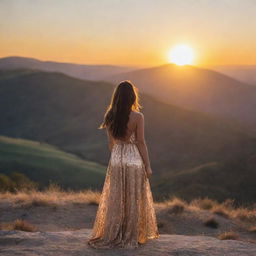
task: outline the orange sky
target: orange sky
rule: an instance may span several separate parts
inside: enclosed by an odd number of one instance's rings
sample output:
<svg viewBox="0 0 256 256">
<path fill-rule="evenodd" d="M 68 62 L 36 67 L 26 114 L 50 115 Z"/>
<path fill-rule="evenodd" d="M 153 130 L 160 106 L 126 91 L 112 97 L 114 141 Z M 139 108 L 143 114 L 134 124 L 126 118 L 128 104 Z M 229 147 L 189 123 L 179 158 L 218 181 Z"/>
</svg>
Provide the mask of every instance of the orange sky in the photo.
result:
<svg viewBox="0 0 256 256">
<path fill-rule="evenodd" d="M 38 59 L 89 64 L 104 64 L 146 66 L 158 65 L 168 62 L 168 53 L 170 48 L 178 44 L 188 44 L 195 50 L 195 65 L 245 65 L 256 64 L 256 20 L 255 16 L 256 10 L 256 0 L 217 0 L 213 1 L 177 0 L 168 1 L 164 0 L 155 1 L 145 0 L 138 1 L 132 0 L 96 0 L 92 1 L 76 0 L 72 1 L 66 0 L 39 0 L 35 1 L 23 0 L 18 1 L 10 0 L 1 0 L 0 5 L 0 33 L 1 37 L 0 48 L 0 57 L 13 56 L 33 57 Z"/>
</svg>

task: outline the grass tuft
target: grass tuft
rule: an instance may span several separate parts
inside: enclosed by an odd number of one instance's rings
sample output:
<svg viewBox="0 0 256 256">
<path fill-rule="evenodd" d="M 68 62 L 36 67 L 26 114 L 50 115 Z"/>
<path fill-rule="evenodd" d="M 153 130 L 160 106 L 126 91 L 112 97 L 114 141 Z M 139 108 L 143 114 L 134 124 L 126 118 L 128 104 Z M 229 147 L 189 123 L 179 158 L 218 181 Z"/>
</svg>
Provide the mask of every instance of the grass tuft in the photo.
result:
<svg viewBox="0 0 256 256">
<path fill-rule="evenodd" d="M 239 235 L 233 231 L 226 231 L 228 232 L 224 232 L 218 235 L 218 238 L 221 240 L 237 240 L 239 239 Z"/>
<path fill-rule="evenodd" d="M 225 218 L 229 218 L 229 213 L 225 208 L 220 205 L 218 206 L 216 206 L 212 209 L 211 210 L 213 213 L 221 216 Z"/>
<path fill-rule="evenodd" d="M 8 223 L 1 223 L 0 228 L 2 230 L 17 230 L 29 232 L 33 232 L 37 231 L 37 228 L 33 225 L 27 221 L 22 219 L 16 219 L 15 221 Z"/>
<path fill-rule="evenodd" d="M 244 208 L 239 208 L 234 211 L 233 212 L 233 217 L 238 218 L 240 220 L 248 222 L 255 223 L 256 221 L 256 209 L 252 210 Z"/>
<path fill-rule="evenodd" d="M 179 214 L 183 213 L 186 207 L 187 207 L 187 203 L 184 201 L 176 197 L 175 197 L 169 201 L 166 202 L 165 205 L 166 203 L 167 212 L 170 214 Z"/>
<path fill-rule="evenodd" d="M 193 201 L 189 204 L 192 206 L 194 206 L 204 210 L 208 210 L 211 209 L 218 204 L 218 202 L 214 200 L 207 197 L 205 198 L 200 198 L 192 200 Z"/>
</svg>

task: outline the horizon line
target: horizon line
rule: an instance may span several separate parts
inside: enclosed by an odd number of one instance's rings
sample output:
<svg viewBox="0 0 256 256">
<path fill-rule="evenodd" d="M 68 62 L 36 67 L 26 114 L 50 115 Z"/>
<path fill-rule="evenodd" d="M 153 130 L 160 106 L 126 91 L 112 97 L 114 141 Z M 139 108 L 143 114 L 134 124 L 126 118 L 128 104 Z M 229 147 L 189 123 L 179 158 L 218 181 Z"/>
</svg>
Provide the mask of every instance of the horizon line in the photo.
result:
<svg viewBox="0 0 256 256">
<path fill-rule="evenodd" d="M 147 64 L 141 65 L 129 64 L 125 65 L 117 64 L 112 64 L 106 63 L 108 64 L 103 64 L 99 63 L 95 64 L 82 63 L 69 61 L 61 61 L 50 59 L 42 59 L 34 57 L 31 57 L 19 55 L 8 55 L 6 56 L 2 56 L 1 55 L 0 60 L 2 59 L 15 58 L 28 59 L 41 62 L 52 62 L 60 64 L 69 64 L 81 66 L 100 66 L 119 67 L 138 68 L 149 68 L 156 67 L 164 65 L 171 64 L 182 67 L 183 66 L 188 66 L 189 65 L 177 65 L 177 64 L 169 62 L 164 62 L 161 64 L 157 64 L 145 65 Z M 189 66 L 199 67 L 217 67 L 215 66 L 222 67 L 228 66 L 231 67 L 237 67 L 241 66 L 245 67 L 246 66 L 250 67 L 252 66 L 256 66 L 256 62 L 255 64 L 201 64 L 197 65 L 191 64 L 190 63 Z"/>
</svg>

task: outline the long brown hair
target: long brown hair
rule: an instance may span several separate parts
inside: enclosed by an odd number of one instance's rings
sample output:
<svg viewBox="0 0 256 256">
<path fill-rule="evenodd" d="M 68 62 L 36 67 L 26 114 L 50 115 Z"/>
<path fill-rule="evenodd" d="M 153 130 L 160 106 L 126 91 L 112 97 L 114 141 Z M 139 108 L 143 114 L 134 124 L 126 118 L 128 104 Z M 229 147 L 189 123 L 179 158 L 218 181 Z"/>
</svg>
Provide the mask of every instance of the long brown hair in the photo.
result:
<svg viewBox="0 0 256 256">
<path fill-rule="evenodd" d="M 111 98 L 111 102 L 108 107 L 105 113 L 103 122 L 98 129 L 108 128 L 114 138 L 118 139 L 122 139 L 126 136 L 127 128 L 127 124 L 129 120 L 129 115 L 132 110 L 138 111 L 143 107 L 139 103 L 139 96 L 138 89 L 130 80 L 126 80 L 119 83 L 119 85 L 115 88 Z"/>
</svg>

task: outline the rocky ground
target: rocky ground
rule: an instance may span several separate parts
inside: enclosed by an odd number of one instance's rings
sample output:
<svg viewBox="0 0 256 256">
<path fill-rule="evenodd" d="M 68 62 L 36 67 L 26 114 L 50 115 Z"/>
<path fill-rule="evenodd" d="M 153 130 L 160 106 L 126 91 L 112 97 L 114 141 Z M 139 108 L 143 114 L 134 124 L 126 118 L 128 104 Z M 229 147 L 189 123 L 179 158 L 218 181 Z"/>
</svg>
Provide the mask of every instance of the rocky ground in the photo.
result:
<svg viewBox="0 0 256 256">
<path fill-rule="evenodd" d="M 88 247 L 86 242 L 89 238 L 96 213 L 98 205 L 92 202 L 90 203 L 77 202 L 63 203 L 59 202 L 49 203 L 42 201 L 35 201 L 28 203 L 24 200 L 11 200 L 7 199 L 0 199 L 0 254 L 8 256 L 19 255 L 29 256 L 40 255 L 68 256 L 77 255 L 89 256 L 98 255 L 116 255 L 120 256 L 125 255 L 156 255 L 195 256 L 199 255 L 206 256 L 212 256 L 216 255 L 221 256 L 256 256 L 256 230 L 249 230 L 250 227 L 255 227 L 255 223 L 246 222 L 207 210 L 200 209 L 189 206 L 182 206 L 181 202 L 176 202 L 169 204 L 155 204 L 160 237 L 154 240 L 150 240 L 145 244 L 136 249 L 95 249 Z M 31 224 L 34 230 L 28 232 L 11 228 L 12 224 L 17 220 L 21 220 Z M 220 235 L 226 232 L 231 232 L 233 236 L 220 239 Z M 208 219 L 214 219 L 209 225 L 204 225 Z"/>
<path fill-rule="evenodd" d="M 32 232 L 27 232 L 14 230 L 10 231 L 0 231 L 0 255 L 11 256 L 19 255 L 26 256 L 32 255 L 59 256 L 83 256 L 92 256 L 96 255 L 113 256 L 129 256 L 140 255 L 165 256 L 169 255 L 178 256 L 225 256 L 256 256 L 256 246 L 254 243 L 232 240 L 219 240 L 219 239 L 207 236 L 195 236 L 179 235 L 161 234 L 158 239 L 148 241 L 147 243 L 135 249 L 95 249 L 88 247 L 86 242 L 91 231 L 90 229 L 82 229 L 74 231 L 70 231 L 48 232 L 44 231 Z"/>
</svg>

